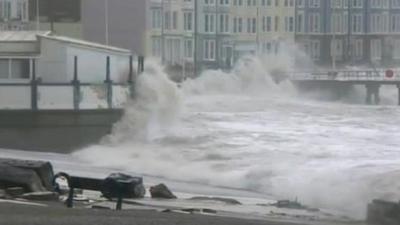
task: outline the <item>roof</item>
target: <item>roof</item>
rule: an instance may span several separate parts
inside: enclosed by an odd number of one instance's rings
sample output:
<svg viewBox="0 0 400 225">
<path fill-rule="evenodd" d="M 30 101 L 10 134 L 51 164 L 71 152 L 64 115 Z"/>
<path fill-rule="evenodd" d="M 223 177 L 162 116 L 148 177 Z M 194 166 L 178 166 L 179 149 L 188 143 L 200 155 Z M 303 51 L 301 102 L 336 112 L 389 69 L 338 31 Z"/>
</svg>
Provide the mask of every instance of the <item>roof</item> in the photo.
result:
<svg viewBox="0 0 400 225">
<path fill-rule="evenodd" d="M 50 33 L 50 31 L 1 31 L 0 34 L 0 42 L 32 42 L 37 41 L 37 35 L 49 35 Z"/>
<path fill-rule="evenodd" d="M 57 41 L 68 43 L 85 47 L 92 48 L 109 51 L 117 52 L 125 54 L 131 54 L 130 50 L 101 44 L 82 40 L 63 36 L 52 35 L 48 34 L 39 34 L 38 37 Z"/>
</svg>

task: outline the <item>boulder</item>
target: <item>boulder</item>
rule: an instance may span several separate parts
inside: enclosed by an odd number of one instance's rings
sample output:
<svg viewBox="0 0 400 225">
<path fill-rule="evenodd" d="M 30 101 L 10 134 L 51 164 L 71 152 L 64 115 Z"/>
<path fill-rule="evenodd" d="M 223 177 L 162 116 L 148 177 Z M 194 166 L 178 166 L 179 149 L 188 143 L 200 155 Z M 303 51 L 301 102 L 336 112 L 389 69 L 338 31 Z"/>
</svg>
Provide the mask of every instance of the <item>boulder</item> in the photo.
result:
<svg viewBox="0 0 400 225">
<path fill-rule="evenodd" d="M 158 198 L 171 199 L 175 199 L 177 198 L 168 188 L 165 184 L 162 183 L 155 186 L 150 187 L 150 193 L 152 198 Z"/>
<path fill-rule="evenodd" d="M 31 192 L 46 191 L 46 189 L 43 185 L 40 178 L 34 170 L 27 169 L 6 165 L 0 165 L 0 188 L 19 187 L 23 187 L 26 192 Z"/>
<path fill-rule="evenodd" d="M 23 187 L 25 190 L 25 192 L 34 192 L 49 191 L 53 191 L 53 170 L 52 165 L 48 162 L 39 161 L 25 160 L 10 159 L 0 158 L 0 188 L 15 187 Z"/>
<path fill-rule="evenodd" d="M 58 193 L 53 192 L 49 192 L 47 191 L 45 192 L 38 192 L 26 193 L 20 196 L 20 197 L 28 200 L 39 201 L 57 201 L 59 200 L 59 196 Z"/>
<path fill-rule="evenodd" d="M 114 173 L 105 178 L 101 186 L 101 191 L 104 197 L 108 198 L 108 199 L 120 197 L 127 198 L 143 198 L 145 194 L 145 189 L 143 183 L 143 179 L 140 177 L 135 177 L 121 173 Z"/>
</svg>

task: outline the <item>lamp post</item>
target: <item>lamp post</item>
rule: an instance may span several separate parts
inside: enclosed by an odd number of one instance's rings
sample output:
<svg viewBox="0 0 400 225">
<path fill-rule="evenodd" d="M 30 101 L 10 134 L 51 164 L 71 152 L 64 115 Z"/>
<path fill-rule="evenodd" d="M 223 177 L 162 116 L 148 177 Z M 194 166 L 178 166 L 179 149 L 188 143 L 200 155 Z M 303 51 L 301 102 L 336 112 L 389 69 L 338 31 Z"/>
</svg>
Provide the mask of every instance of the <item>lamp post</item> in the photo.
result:
<svg viewBox="0 0 400 225">
<path fill-rule="evenodd" d="M 40 29 L 40 16 L 39 12 L 40 14 L 39 5 L 39 1 L 41 0 L 36 0 L 36 31 L 39 31 Z"/>
<path fill-rule="evenodd" d="M 104 0 L 105 14 L 105 41 L 107 46 L 109 43 L 109 20 L 108 16 L 109 18 L 108 12 L 109 14 L 108 9 L 109 11 L 108 6 L 108 0 Z"/>
</svg>

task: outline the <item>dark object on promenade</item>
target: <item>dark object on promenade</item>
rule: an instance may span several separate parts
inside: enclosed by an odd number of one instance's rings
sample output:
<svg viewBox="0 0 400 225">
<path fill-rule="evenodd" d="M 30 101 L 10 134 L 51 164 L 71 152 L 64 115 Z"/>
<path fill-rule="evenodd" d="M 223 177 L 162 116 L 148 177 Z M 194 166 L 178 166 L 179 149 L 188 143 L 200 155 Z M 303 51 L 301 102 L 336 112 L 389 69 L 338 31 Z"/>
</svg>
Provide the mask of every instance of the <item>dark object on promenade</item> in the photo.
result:
<svg viewBox="0 0 400 225">
<path fill-rule="evenodd" d="M 54 178 L 55 184 L 57 180 L 62 177 L 68 182 L 69 192 L 67 202 L 66 200 L 67 207 L 72 208 L 73 206 L 74 189 L 78 188 L 80 189 L 87 190 L 100 191 L 105 197 L 110 199 L 116 197 L 117 199 L 116 210 L 122 210 L 122 202 L 123 198 L 140 198 L 144 197 L 145 191 L 143 184 L 143 179 L 139 177 L 134 177 L 124 174 L 119 173 L 113 174 L 104 179 L 102 179 L 83 177 L 71 176 L 66 173 L 58 173 Z M 55 188 L 58 190 L 60 188 Z"/>
<path fill-rule="evenodd" d="M 34 192 L 53 191 L 52 181 L 53 177 L 53 170 L 52 166 L 49 162 L 28 160 L 23 160 L 0 158 L 0 188 L 10 189 L 12 193 L 12 188 L 18 187 L 23 189 L 24 192 Z"/>
<path fill-rule="evenodd" d="M 171 199 L 175 199 L 177 198 L 168 188 L 165 184 L 162 183 L 155 186 L 150 187 L 150 193 L 152 198 L 158 198 Z"/>
<path fill-rule="evenodd" d="M 109 199 L 119 197 L 120 193 L 125 198 L 143 198 L 145 194 L 145 189 L 143 183 L 143 178 L 139 177 L 134 177 L 121 173 L 113 173 L 106 178 L 103 183 L 102 192 L 103 196 Z M 120 184 L 120 189 L 116 188 Z"/>
<path fill-rule="evenodd" d="M 367 218 L 367 223 L 371 225 L 396 225 L 400 224 L 400 201 L 399 203 L 391 202 L 380 200 L 373 200 L 373 202 L 368 205 Z"/>
</svg>

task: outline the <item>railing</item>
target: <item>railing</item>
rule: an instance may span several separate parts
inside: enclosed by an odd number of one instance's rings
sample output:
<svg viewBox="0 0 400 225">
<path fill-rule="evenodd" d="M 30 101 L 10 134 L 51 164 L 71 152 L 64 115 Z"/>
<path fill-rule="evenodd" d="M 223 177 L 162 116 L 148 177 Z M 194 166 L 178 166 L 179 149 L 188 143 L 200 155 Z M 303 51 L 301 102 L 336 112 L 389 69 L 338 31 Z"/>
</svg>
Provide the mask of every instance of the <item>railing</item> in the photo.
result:
<svg viewBox="0 0 400 225">
<path fill-rule="evenodd" d="M 132 57 L 130 57 L 129 76 L 127 81 L 123 83 L 119 83 L 113 82 L 110 78 L 110 58 L 107 56 L 107 68 L 105 81 L 101 83 L 81 83 L 78 78 L 77 57 L 74 58 L 74 79 L 70 82 L 66 82 L 54 83 L 44 82 L 36 78 L 35 69 L 35 63 L 32 64 L 33 70 L 32 79 L 21 82 L 17 82 L 13 83 L 7 82 L 0 83 L 0 110 L 14 109 L 33 110 L 41 110 L 60 109 L 64 110 L 97 109 L 121 109 L 130 98 L 134 97 L 135 88 L 135 81 L 133 74 Z M 143 72 L 143 58 L 139 57 L 138 73 Z"/>
<path fill-rule="evenodd" d="M 343 70 L 345 71 L 329 72 L 293 72 L 288 75 L 289 79 L 295 81 L 309 81 L 313 80 L 328 81 L 343 81 L 354 82 L 361 81 L 359 82 L 366 81 L 400 81 L 400 70 L 394 70 L 393 78 L 386 75 L 386 70 L 375 70 L 355 71 Z"/>
</svg>

